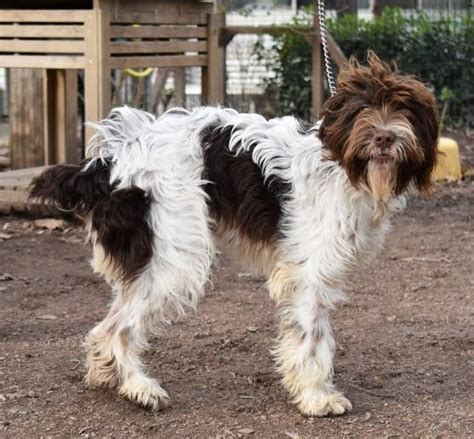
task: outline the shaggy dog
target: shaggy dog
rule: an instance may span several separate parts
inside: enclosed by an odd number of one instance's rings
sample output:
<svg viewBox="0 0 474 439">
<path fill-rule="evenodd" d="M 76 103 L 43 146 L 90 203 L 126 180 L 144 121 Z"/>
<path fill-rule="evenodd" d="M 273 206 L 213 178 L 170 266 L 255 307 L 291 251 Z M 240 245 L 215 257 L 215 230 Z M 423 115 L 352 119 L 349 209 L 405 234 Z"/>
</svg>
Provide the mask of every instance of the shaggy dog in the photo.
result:
<svg viewBox="0 0 474 439">
<path fill-rule="evenodd" d="M 96 126 L 98 132 L 91 142 L 92 157 L 79 165 L 58 165 L 50 168 L 32 182 L 31 197 L 47 201 L 63 209 L 87 212 L 89 236 L 93 249 L 92 267 L 112 286 L 113 301 L 106 317 L 87 336 L 88 358 L 87 385 L 117 387 L 120 394 L 145 407 L 158 409 L 166 406 L 170 397 L 157 381 L 147 376 L 139 356 L 147 346 L 146 333 L 181 315 L 187 307 L 194 308 L 204 291 L 215 253 L 215 241 L 219 237 L 247 264 L 267 277 L 267 287 L 279 310 L 280 328 L 273 354 L 284 385 L 302 413 L 315 416 L 338 415 L 351 409 L 351 403 L 334 387 L 332 376 L 335 345 L 330 325 L 330 312 L 344 296 L 341 290 L 350 270 L 381 247 L 391 213 L 403 203 L 403 194 L 411 187 L 428 194 L 432 184 L 430 175 L 436 162 L 438 119 L 435 98 L 421 82 L 393 71 L 373 54 L 369 54 L 367 67 L 354 61 L 338 76 L 337 93 L 324 104 L 320 129 L 305 130 L 294 116 L 268 120 L 256 114 L 242 114 L 230 109 L 201 107 L 192 111 L 173 109 L 158 118 L 139 110 L 123 107 L 114 109 L 108 118 Z"/>
</svg>

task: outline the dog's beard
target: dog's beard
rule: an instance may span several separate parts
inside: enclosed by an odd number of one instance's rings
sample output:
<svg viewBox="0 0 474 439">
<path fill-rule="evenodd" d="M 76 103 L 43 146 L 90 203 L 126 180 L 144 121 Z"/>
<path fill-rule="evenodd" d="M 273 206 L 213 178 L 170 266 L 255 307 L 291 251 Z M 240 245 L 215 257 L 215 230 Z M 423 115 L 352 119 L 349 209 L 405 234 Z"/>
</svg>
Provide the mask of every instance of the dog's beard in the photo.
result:
<svg viewBox="0 0 474 439">
<path fill-rule="evenodd" d="M 412 126 L 408 120 L 403 116 L 389 118 L 388 114 L 368 110 L 355 123 L 343 156 L 343 165 L 346 170 L 351 181 L 356 186 L 361 183 L 370 191 L 376 201 L 386 203 L 394 194 L 398 194 L 405 190 L 414 176 L 411 170 L 419 167 L 423 160 L 423 152 L 419 145 Z M 373 143 L 374 128 L 380 128 L 392 131 L 396 137 L 396 142 L 387 151 L 382 151 Z M 383 110 L 388 113 L 387 109 Z"/>
<path fill-rule="evenodd" d="M 387 202 L 393 193 L 396 183 L 396 166 L 394 162 L 390 160 L 381 161 L 370 160 L 368 165 L 367 174 L 367 181 L 374 198 L 378 201 Z"/>
</svg>

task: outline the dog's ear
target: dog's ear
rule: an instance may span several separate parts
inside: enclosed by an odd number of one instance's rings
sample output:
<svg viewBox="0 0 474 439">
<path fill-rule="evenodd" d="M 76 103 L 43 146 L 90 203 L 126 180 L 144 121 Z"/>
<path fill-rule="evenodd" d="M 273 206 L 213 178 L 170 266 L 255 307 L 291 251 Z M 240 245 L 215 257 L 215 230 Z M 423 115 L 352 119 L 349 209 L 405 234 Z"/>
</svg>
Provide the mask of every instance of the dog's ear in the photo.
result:
<svg viewBox="0 0 474 439">
<path fill-rule="evenodd" d="M 425 85 L 418 81 L 412 79 L 408 81 L 412 89 L 411 110 L 410 120 L 417 135 L 420 145 L 424 152 L 424 159 L 415 177 L 414 181 L 415 185 L 420 192 L 426 194 L 430 194 L 433 184 L 431 175 L 437 161 L 438 151 L 437 147 L 439 134 L 439 119 L 438 108 L 435 96 L 428 89 Z"/>
<path fill-rule="evenodd" d="M 319 133 L 319 137 L 323 144 L 327 158 L 341 161 L 343 150 L 347 142 L 357 114 L 366 106 L 365 95 L 370 82 L 368 79 L 368 68 L 360 65 L 355 57 L 351 57 L 348 65 L 342 68 L 338 75 L 335 95 L 326 100 L 320 113 L 320 117 L 322 121 Z"/>
</svg>

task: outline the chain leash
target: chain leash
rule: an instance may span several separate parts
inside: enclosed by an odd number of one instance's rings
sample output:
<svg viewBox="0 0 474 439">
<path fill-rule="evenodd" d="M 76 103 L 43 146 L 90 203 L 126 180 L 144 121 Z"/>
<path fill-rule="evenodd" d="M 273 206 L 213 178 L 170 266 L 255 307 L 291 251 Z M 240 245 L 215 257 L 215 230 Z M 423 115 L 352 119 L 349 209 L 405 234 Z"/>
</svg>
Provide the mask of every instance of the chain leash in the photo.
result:
<svg viewBox="0 0 474 439">
<path fill-rule="evenodd" d="M 336 88 L 328 47 L 327 39 L 326 16 L 325 9 L 324 0 L 318 0 L 318 14 L 320 34 L 321 43 L 323 48 L 323 51 L 325 67 L 329 90 L 331 96 L 334 96 L 336 92 Z"/>
</svg>

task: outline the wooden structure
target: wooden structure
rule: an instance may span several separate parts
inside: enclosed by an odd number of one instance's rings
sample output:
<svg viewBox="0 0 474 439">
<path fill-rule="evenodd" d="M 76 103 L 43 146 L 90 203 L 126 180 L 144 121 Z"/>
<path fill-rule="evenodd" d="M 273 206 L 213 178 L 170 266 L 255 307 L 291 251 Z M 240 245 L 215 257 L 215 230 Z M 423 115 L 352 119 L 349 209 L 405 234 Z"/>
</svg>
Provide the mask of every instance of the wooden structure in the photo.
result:
<svg viewBox="0 0 474 439">
<path fill-rule="evenodd" d="M 77 146 L 75 140 L 77 134 L 77 69 L 84 69 L 84 90 L 85 120 L 93 122 L 105 117 L 111 107 L 111 69 L 118 69 L 148 67 L 176 67 L 201 66 L 203 71 L 203 101 L 222 103 L 224 98 L 224 53 L 219 43 L 219 28 L 224 25 L 224 14 L 218 10 L 213 1 L 197 0 L 75 0 L 71 2 L 58 0 L 28 1 L 3 3 L 24 7 L 31 5 L 35 9 L 0 9 L 0 67 L 47 69 L 43 92 L 44 124 L 44 164 L 78 160 Z M 71 7 L 71 3 L 75 9 L 47 9 Z"/>
<path fill-rule="evenodd" d="M 237 34 L 272 34 L 292 29 L 287 26 L 225 26 L 225 17 L 217 2 L 199 0 L 92 0 L 91 9 L 57 10 L 18 10 L 0 11 L 0 67 L 48 69 L 45 81 L 45 92 L 41 104 L 45 108 L 44 141 L 44 163 L 49 164 L 65 161 L 73 162 L 78 160 L 77 149 L 72 141 L 77 124 L 77 102 L 74 98 L 77 76 L 70 73 L 84 69 L 85 120 L 97 121 L 106 115 L 111 104 L 110 70 L 132 67 L 175 67 L 202 66 L 202 94 L 204 103 L 224 103 L 225 91 L 225 45 Z M 24 202 L 24 191 L 31 177 L 38 173 L 38 168 L 0 173 L 0 208 L 5 209 L 5 204 L 18 207 Z M 304 32 L 313 49 L 313 115 L 318 116 L 323 100 L 324 67 L 322 61 L 318 22 L 315 14 L 313 27 L 298 28 L 298 32 Z M 340 67 L 348 61 L 330 35 L 328 36 L 329 49 L 333 58 Z M 82 0 L 71 0 L 74 4 Z"/>
<path fill-rule="evenodd" d="M 20 210 L 24 210 L 26 205 L 27 189 L 32 179 L 43 171 L 45 167 L 34 167 L 5 172 L 0 173 L 0 213 L 10 213 L 11 209 Z"/>
</svg>

